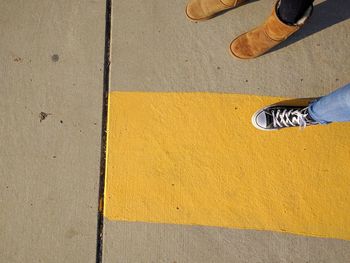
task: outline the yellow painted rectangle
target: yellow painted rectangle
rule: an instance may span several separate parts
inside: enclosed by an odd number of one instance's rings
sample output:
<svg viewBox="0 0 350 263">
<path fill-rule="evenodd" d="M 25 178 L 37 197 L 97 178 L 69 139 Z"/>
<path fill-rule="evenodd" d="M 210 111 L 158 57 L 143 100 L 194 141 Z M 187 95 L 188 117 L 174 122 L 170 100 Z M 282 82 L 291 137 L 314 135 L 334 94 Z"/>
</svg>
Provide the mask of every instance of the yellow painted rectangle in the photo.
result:
<svg viewBox="0 0 350 263">
<path fill-rule="evenodd" d="M 350 240 L 350 135 L 350 124 L 334 124 L 326 126 L 309 127 L 302 131 L 298 129 L 288 129 L 275 132 L 265 132 L 257 130 L 250 123 L 251 114 L 263 106 L 280 101 L 276 98 L 229 94 L 195 93 L 168 93 L 112 92 L 109 99 L 109 108 L 107 150 L 107 172 L 105 192 L 105 216 L 111 220 L 119 220 L 214 226 L 249 229 L 268 230 L 315 236 L 329 237 Z"/>
</svg>

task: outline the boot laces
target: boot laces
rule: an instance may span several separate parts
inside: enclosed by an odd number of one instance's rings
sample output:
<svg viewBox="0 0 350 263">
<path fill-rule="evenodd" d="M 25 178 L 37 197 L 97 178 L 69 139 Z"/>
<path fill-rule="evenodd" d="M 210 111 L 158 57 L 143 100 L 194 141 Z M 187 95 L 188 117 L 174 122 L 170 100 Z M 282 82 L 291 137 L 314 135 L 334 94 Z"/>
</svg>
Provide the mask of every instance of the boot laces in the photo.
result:
<svg viewBox="0 0 350 263">
<path fill-rule="evenodd" d="M 289 109 L 280 110 L 282 109 L 272 110 L 271 113 L 273 120 L 273 125 L 275 128 L 294 127 L 301 127 L 302 129 L 306 127 L 310 122 L 307 117 L 308 117 L 308 112 L 307 108 L 303 108 L 305 109 Z"/>
</svg>

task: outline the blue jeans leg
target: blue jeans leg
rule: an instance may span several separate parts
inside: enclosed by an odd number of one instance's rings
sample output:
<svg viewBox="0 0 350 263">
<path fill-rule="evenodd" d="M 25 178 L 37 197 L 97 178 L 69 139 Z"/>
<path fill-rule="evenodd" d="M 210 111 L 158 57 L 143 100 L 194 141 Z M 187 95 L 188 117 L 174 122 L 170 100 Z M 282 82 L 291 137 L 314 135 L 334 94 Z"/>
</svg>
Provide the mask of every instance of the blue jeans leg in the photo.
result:
<svg viewBox="0 0 350 263">
<path fill-rule="evenodd" d="M 350 83 L 343 87 L 338 89 L 330 94 L 320 98 L 310 104 L 308 109 L 311 117 L 316 121 L 320 123 L 325 124 L 333 122 L 346 122 L 350 121 Z"/>
</svg>

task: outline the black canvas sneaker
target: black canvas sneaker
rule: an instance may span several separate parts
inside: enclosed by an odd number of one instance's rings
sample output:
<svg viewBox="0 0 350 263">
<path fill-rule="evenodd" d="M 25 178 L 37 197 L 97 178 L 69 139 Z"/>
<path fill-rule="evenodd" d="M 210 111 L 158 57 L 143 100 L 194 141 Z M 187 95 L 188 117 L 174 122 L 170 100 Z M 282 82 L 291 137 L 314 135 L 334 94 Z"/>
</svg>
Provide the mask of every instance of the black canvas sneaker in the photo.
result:
<svg viewBox="0 0 350 263">
<path fill-rule="evenodd" d="M 283 128 L 294 127 L 298 127 L 305 128 L 306 126 L 320 124 L 313 120 L 309 114 L 308 107 L 302 106 L 278 105 L 271 105 L 256 112 L 252 117 L 252 124 L 258 129 L 267 131 L 272 130 L 278 130 Z"/>
</svg>

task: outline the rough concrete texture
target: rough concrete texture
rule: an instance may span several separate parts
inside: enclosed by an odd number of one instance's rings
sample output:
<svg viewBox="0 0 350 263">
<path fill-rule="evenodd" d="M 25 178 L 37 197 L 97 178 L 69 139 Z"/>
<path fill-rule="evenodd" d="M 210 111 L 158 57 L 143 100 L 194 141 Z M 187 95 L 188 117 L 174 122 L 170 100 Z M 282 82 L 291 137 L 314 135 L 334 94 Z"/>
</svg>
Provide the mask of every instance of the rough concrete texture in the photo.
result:
<svg viewBox="0 0 350 263">
<path fill-rule="evenodd" d="M 13 0 L 0 2 L 0 34 L 2 39 L 0 45 L 1 100 L 0 105 L 0 208 L 0 262 L 95 262 L 96 240 L 96 221 L 100 157 L 103 55 L 104 42 L 105 3 L 101 1 L 46 1 L 42 0 L 28 1 Z"/>
<path fill-rule="evenodd" d="M 263 22 L 270 13 L 274 3 L 270 0 L 251 1 L 239 8 L 203 23 L 192 23 L 186 20 L 184 13 L 186 0 L 164 1 L 131 1 L 113 1 L 111 91 L 206 91 L 296 97 L 311 97 L 325 94 L 349 82 L 349 51 L 347 47 L 350 35 L 350 4 L 347 0 L 333 1 L 315 1 L 314 13 L 308 24 L 294 36 L 270 53 L 254 60 L 244 61 L 232 58 L 228 52 L 228 46 L 233 38 Z M 239 230 L 221 228 L 109 221 L 105 222 L 104 262 L 274 262 L 348 262 L 350 257 L 350 242 L 331 239 L 314 238 L 267 232 Z"/>
<path fill-rule="evenodd" d="M 350 242 L 346 241 L 306 237 L 262 231 L 228 229 L 212 227 L 189 226 L 125 222 L 114 222 L 106 220 L 105 225 L 107 230 L 105 234 L 105 262 L 126 262 L 134 263 L 139 262 L 176 263 L 201 263 L 205 262 L 240 263 L 311 263 L 348 262 L 350 257 Z"/>
<path fill-rule="evenodd" d="M 208 21 L 197 23 L 189 22 L 186 18 L 184 12 L 186 0 L 163 1 L 143 1 L 132 0 L 128 1 L 113 1 L 113 40 L 111 86 L 111 90 L 168 91 L 212 91 L 298 97 L 322 95 L 348 82 L 349 50 L 346 46 L 349 41 L 350 15 L 350 2 L 346 0 L 330 1 L 315 1 L 314 13 L 307 25 L 293 37 L 279 47 L 275 51 L 253 60 L 239 60 L 232 58 L 228 51 L 229 43 L 240 34 L 264 22 L 271 12 L 274 1 L 268 0 L 250 1 L 246 4 Z"/>
</svg>

